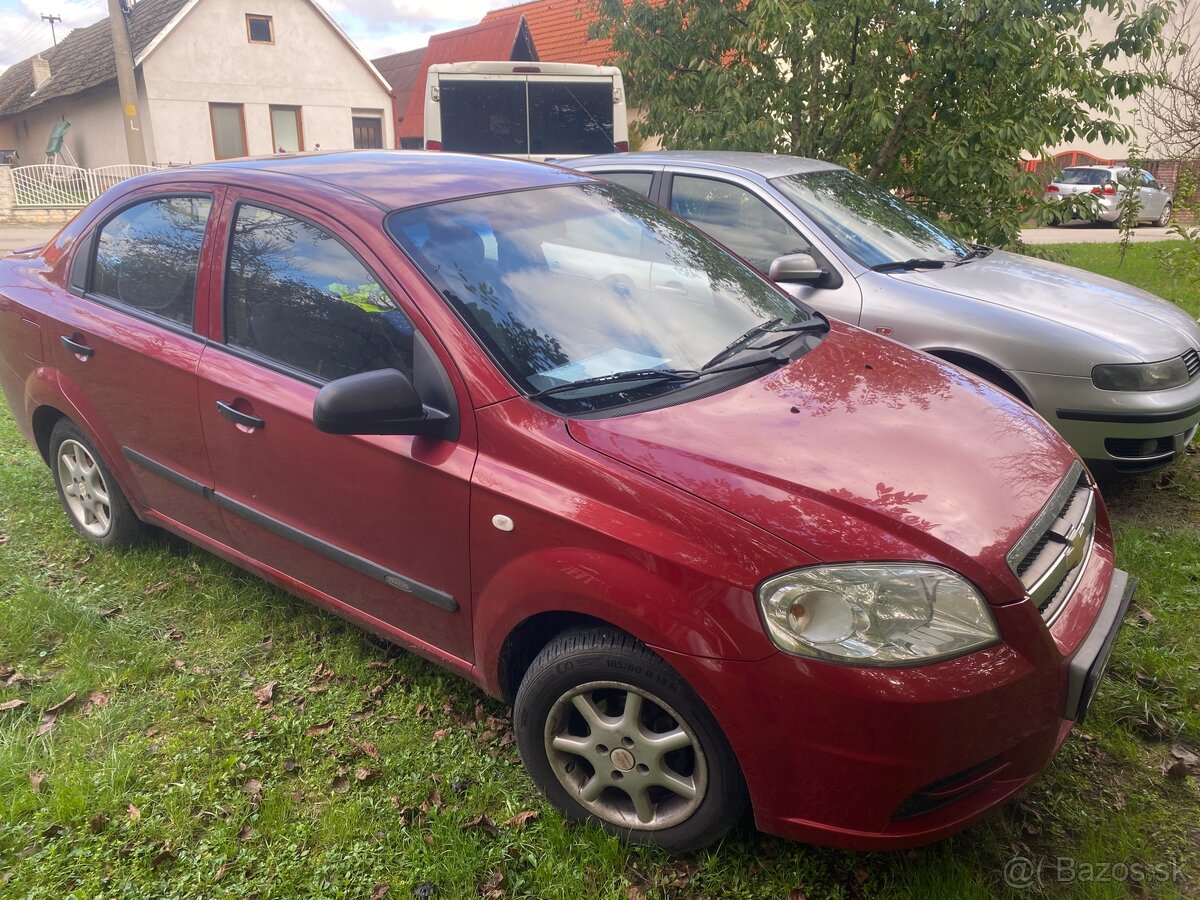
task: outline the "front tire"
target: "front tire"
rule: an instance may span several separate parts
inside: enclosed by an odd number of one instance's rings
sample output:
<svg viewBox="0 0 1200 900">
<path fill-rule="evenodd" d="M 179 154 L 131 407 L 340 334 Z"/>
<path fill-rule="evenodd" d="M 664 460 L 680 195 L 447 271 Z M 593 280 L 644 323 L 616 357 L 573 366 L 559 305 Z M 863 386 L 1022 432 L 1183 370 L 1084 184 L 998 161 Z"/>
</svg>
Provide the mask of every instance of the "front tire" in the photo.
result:
<svg viewBox="0 0 1200 900">
<path fill-rule="evenodd" d="M 1162 212 L 1154 224 L 1159 227 L 1166 227 L 1169 223 L 1172 211 L 1172 204 L 1168 202 L 1164 204 Z"/>
<path fill-rule="evenodd" d="M 73 422 L 63 417 L 53 428 L 50 441 L 50 465 L 61 504 L 75 530 L 87 540 L 104 548 L 132 545 L 146 538 L 147 528 L 138 519 L 105 462 L 89 440 Z"/>
<path fill-rule="evenodd" d="M 513 707 L 519 754 L 534 781 L 553 804 L 572 820 L 593 821 L 629 842 L 656 846 L 676 852 L 692 852 L 715 842 L 744 814 L 748 798 L 737 759 L 711 713 L 690 687 L 661 658 L 639 641 L 611 629 L 588 629 L 559 635 L 538 654 L 522 681 Z"/>
</svg>

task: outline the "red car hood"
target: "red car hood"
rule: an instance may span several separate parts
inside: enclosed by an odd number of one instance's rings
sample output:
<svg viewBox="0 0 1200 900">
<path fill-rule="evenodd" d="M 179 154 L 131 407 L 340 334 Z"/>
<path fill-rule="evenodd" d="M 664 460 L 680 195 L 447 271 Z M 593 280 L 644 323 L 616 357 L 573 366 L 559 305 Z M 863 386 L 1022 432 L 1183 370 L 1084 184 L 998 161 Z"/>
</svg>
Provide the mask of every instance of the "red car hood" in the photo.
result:
<svg viewBox="0 0 1200 900">
<path fill-rule="evenodd" d="M 654 411 L 613 418 L 569 421 L 569 433 L 580 443 L 713 503 L 824 561 L 924 559 L 952 567 L 975 581 L 995 603 L 1017 600 L 1021 590 L 1003 559 L 1064 477 L 1075 456 L 1049 425 L 1020 403 L 954 368 L 897 344 L 836 323 L 827 339 L 811 352 L 763 378 L 713 396 Z"/>
</svg>

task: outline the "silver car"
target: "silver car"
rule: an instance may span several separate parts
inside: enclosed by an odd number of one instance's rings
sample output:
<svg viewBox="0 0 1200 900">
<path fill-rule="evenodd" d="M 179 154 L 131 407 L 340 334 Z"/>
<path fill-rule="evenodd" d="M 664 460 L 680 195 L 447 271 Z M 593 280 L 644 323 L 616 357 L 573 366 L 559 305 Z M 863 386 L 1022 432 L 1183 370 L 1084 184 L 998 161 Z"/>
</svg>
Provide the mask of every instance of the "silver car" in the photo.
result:
<svg viewBox="0 0 1200 900">
<path fill-rule="evenodd" d="M 1172 208 L 1172 196 L 1148 171 L 1121 166 L 1077 166 L 1066 168 L 1044 188 L 1047 200 L 1058 201 L 1079 194 L 1089 194 L 1093 197 L 1091 218 L 1097 222 L 1116 223 L 1122 214 L 1118 203 L 1126 191 L 1137 190 L 1139 203 L 1138 222 L 1147 222 L 1161 227 L 1169 224 Z"/>
<path fill-rule="evenodd" d="M 1172 462 L 1195 436 L 1200 416 L 1200 326 L 1177 306 L 1127 284 L 1047 261 L 960 242 L 883 189 L 838 166 L 809 159 L 756 153 L 659 151 L 584 158 L 567 163 L 630 187 L 696 224 L 797 297 L 835 317 L 931 353 L 997 385 L 1032 406 L 1054 426 L 1099 473 L 1145 473 Z M 686 279 L 662 288 L 687 294 Z"/>
</svg>

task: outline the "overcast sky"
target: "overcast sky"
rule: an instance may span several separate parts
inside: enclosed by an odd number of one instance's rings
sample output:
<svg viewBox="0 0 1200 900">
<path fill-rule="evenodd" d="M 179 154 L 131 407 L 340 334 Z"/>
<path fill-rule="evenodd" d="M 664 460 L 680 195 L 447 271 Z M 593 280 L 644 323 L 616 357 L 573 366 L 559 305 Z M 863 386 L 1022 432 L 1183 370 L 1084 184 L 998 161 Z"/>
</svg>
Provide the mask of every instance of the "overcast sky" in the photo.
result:
<svg viewBox="0 0 1200 900">
<path fill-rule="evenodd" d="M 476 23 L 488 9 L 513 5 L 516 0 L 327 0 L 322 5 L 370 59 L 422 46 L 431 34 Z M 54 26 L 60 39 L 73 28 L 90 24 L 107 15 L 107 0 L 0 0 L 0 71 L 15 62 L 28 57 L 52 45 L 50 24 L 40 18 L 42 14 L 61 16 L 62 21 Z"/>
</svg>

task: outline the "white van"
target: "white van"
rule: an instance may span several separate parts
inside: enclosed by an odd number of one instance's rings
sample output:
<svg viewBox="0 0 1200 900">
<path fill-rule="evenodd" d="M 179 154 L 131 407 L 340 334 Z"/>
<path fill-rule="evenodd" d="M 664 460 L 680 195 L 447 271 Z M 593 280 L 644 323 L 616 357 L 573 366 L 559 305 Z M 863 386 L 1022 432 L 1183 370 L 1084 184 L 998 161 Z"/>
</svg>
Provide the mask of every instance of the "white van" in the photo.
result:
<svg viewBox="0 0 1200 900">
<path fill-rule="evenodd" d="M 531 62 L 467 62 L 430 65 L 427 78 L 424 115 L 424 149 L 499 155 L 536 160 L 561 159 L 628 150 L 627 114 L 622 75 L 616 67 L 579 64 Z"/>
</svg>

